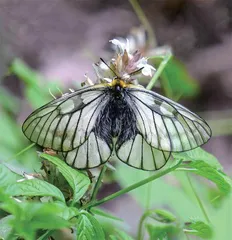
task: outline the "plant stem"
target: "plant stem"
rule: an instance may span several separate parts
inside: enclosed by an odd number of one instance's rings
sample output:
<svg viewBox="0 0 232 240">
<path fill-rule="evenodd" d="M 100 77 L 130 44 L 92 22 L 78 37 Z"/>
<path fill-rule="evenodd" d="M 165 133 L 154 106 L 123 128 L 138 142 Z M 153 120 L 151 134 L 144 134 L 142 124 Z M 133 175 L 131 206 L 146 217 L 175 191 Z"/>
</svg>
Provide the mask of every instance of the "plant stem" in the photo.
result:
<svg viewBox="0 0 232 240">
<path fill-rule="evenodd" d="M 159 178 L 173 171 L 177 168 L 178 168 L 182 161 L 179 161 L 177 164 L 171 167 L 159 172 L 158 173 L 147 178 L 141 181 L 131 185 L 128 187 L 112 194 L 98 201 L 93 201 L 89 203 L 84 206 L 83 205 L 83 209 L 85 209 L 97 206 L 109 201 L 122 195 L 123 194 L 127 193 L 141 186 L 146 184 L 147 183 Z"/>
<path fill-rule="evenodd" d="M 148 210 L 150 207 L 150 200 L 151 196 L 152 182 L 150 182 L 150 184 L 149 182 L 147 186 L 146 201 L 146 209 Z M 149 172 L 149 176 L 152 176 L 152 174 L 153 173 Z"/>
<path fill-rule="evenodd" d="M 140 219 L 138 228 L 137 237 L 138 240 L 142 240 L 143 238 L 143 231 L 142 233 L 143 225 L 145 224 L 143 224 L 145 220 L 153 211 L 152 210 L 149 210 L 145 211 L 143 215 L 142 215 Z"/>
<path fill-rule="evenodd" d="M 91 199 L 91 201 L 95 201 L 96 199 L 99 188 L 100 188 L 102 179 L 107 168 L 107 166 L 108 165 L 104 164 L 98 177 L 96 184 L 95 184 Z"/>
<path fill-rule="evenodd" d="M 200 208 L 201 209 L 204 216 L 207 222 L 210 223 L 210 220 L 207 214 L 202 202 L 195 189 L 192 183 L 188 173 L 186 173 L 187 178 L 191 188 L 195 196 Z"/>
<path fill-rule="evenodd" d="M 35 146 L 35 143 L 30 144 L 28 147 L 27 147 L 22 150 L 13 156 L 7 159 L 6 161 L 8 161 L 12 160 L 25 152 L 34 146 Z"/>
<path fill-rule="evenodd" d="M 160 64 L 154 75 L 149 83 L 146 88 L 149 90 L 151 90 L 155 84 L 157 80 L 165 68 L 168 63 L 172 57 L 172 54 L 169 54 L 165 56 L 163 60 Z M 151 57 L 150 59 L 152 59 Z"/>
<path fill-rule="evenodd" d="M 129 0 L 129 1 L 133 8 L 137 16 L 146 30 L 147 30 L 148 36 L 148 43 L 150 48 L 155 48 L 157 45 L 157 43 L 153 29 L 148 20 L 142 9 L 137 0 Z"/>
</svg>

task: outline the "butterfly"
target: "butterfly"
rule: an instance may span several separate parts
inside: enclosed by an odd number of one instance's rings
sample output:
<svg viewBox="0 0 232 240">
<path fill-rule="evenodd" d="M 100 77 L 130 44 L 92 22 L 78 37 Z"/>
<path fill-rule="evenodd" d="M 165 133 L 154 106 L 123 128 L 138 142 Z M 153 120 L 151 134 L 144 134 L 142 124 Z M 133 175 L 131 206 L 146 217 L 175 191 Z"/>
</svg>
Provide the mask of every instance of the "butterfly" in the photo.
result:
<svg viewBox="0 0 232 240">
<path fill-rule="evenodd" d="M 97 167 L 105 163 L 114 155 L 123 162 L 132 167 L 145 170 L 157 170 L 161 168 L 166 164 L 170 157 L 172 152 L 181 152 L 190 150 L 202 145 L 208 141 L 211 136 L 211 130 L 206 121 L 196 114 L 179 104 L 150 90 L 146 90 L 143 86 L 133 84 L 120 77 L 115 77 L 111 82 L 107 82 L 85 87 L 54 100 L 36 110 L 27 118 L 23 124 L 22 129 L 26 137 L 31 141 L 42 147 L 54 150 L 63 158 L 66 163 L 75 168 L 80 169 L 88 169 Z"/>
</svg>

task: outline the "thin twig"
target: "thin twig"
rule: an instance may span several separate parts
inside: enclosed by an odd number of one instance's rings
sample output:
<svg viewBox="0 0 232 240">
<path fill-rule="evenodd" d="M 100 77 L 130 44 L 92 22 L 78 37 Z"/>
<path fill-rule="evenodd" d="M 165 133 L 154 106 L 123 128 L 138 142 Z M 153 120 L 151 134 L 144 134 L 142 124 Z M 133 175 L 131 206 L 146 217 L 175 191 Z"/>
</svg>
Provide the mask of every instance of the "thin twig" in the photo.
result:
<svg viewBox="0 0 232 240">
<path fill-rule="evenodd" d="M 154 31 L 142 9 L 137 0 L 129 0 L 129 1 L 133 8 L 137 16 L 146 30 L 147 30 L 148 36 L 148 40 L 149 46 L 150 48 L 154 48 L 157 47 L 157 43 Z"/>
<path fill-rule="evenodd" d="M 13 156 L 6 160 L 6 162 L 7 162 L 14 159 L 28 150 L 34 146 L 35 146 L 35 143 L 32 143 L 32 144 L 22 150 Z"/>
<path fill-rule="evenodd" d="M 149 83 L 146 88 L 149 90 L 151 90 L 162 73 L 168 63 L 172 57 L 172 54 L 167 54 L 169 55 L 166 55 L 160 64 L 154 75 Z M 153 57 L 149 58 L 152 59 L 152 58 Z"/>
<path fill-rule="evenodd" d="M 133 190 L 154 180 L 159 178 L 173 171 L 180 166 L 180 165 L 182 161 L 179 161 L 177 164 L 171 167 L 157 173 L 143 180 L 131 185 L 130 186 L 112 194 L 98 201 L 94 201 L 89 203 L 82 207 L 84 208 L 81 209 L 85 209 L 97 206 L 109 201 L 120 196 Z"/>
<path fill-rule="evenodd" d="M 207 222 L 210 223 L 210 220 L 207 214 L 202 202 L 195 189 L 192 183 L 188 173 L 186 173 L 187 178 L 191 188 L 195 196 L 200 208 L 201 209 L 204 216 Z"/>
<path fill-rule="evenodd" d="M 96 184 L 95 184 L 91 199 L 91 201 L 95 201 L 97 196 L 97 194 L 102 182 L 102 179 L 107 168 L 107 166 L 108 165 L 104 164 L 98 177 Z"/>
</svg>

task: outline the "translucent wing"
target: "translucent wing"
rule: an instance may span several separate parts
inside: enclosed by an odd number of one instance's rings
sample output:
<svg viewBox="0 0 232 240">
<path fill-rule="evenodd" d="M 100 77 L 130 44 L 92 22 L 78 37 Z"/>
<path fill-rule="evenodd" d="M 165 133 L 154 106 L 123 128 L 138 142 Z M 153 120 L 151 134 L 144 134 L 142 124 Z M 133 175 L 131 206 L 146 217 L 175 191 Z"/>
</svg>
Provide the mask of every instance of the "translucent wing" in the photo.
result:
<svg viewBox="0 0 232 240">
<path fill-rule="evenodd" d="M 207 123 L 202 118 L 188 110 L 188 109 L 160 95 L 148 90 L 136 88 L 129 88 L 128 93 L 130 100 L 130 104 L 136 115 L 137 123 L 136 123 L 138 131 L 142 134 L 148 144 L 155 148 L 165 151 L 178 152 L 193 149 L 207 142 L 211 136 L 211 130 Z"/>
<path fill-rule="evenodd" d="M 116 149 L 116 154 L 119 159 L 128 165 L 133 167 L 136 168 L 146 170 L 157 170 L 163 167 L 167 162 L 170 156 L 170 152 L 167 152 L 153 148 L 152 146 L 147 143 L 141 134 L 137 134 L 134 138 L 130 140 L 123 143 L 120 147 Z"/>
<path fill-rule="evenodd" d="M 69 165 L 78 169 L 87 169 L 96 167 L 106 162 L 110 157 L 112 153 L 112 146 L 110 146 L 103 140 L 97 137 L 94 131 L 92 131 L 89 136 L 87 140 L 81 145 L 75 149 L 71 151 L 67 152 L 60 152 L 59 155 L 63 156 L 64 159 Z"/>
<path fill-rule="evenodd" d="M 65 95 L 58 99 L 54 100 L 35 111 L 26 119 L 23 125 L 23 131 L 26 137 L 30 140 L 45 148 L 50 148 L 57 151 L 70 151 L 76 148 L 85 142 L 93 128 L 96 120 L 100 112 L 101 108 L 107 101 L 104 91 L 104 86 L 100 84 L 94 86 L 85 88 L 70 94 Z"/>
</svg>

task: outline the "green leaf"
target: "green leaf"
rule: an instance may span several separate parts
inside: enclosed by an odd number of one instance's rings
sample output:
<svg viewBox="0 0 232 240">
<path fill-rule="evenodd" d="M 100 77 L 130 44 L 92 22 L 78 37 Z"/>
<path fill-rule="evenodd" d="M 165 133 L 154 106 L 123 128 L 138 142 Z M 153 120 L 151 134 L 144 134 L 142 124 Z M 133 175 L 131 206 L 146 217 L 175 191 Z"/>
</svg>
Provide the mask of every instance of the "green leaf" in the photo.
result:
<svg viewBox="0 0 232 240">
<path fill-rule="evenodd" d="M 167 240 L 172 238 L 169 236 L 175 237 L 173 236 L 178 236 L 179 232 L 179 228 L 173 225 L 169 224 L 161 224 L 157 225 L 151 224 L 146 224 L 146 227 L 148 231 L 150 238 L 150 239 L 154 240 L 152 239 Z"/>
<path fill-rule="evenodd" d="M 167 95 L 172 95 L 179 94 L 177 95 L 187 96 L 187 97 L 196 95 L 199 91 L 199 86 L 196 80 L 191 76 L 190 75 L 186 69 L 186 68 L 182 62 L 173 56 L 166 66 L 160 77 L 161 79 L 161 84 L 169 94 Z M 159 65 L 162 61 L 163 57 L 159 56 L 149 58 L 150 62 L 154 64 L 157 69 Z M 167 96 L 170 97 L 172 96 Z"/>
<path fill-rule="evenodd" d="M 68 220 L 74 217 L 79 215 L 79 210 L 75 207 L 70 207 L 66 206 L 63 202 L 56 202 L 56 204 L 60 207 L 58 208 L 62 209 L 61 214 L 60 212 L 59 216 L 66 220 Z"/>
<path fill-rule="evenodd" d="M 148 216 L 156 220 L 157 221 L 164 223 L 171 223 L 176 221 L 176 217 L 170 212 L 166 210 L 162 209 L 155 209 L 157 210 L 153 210 L 151 215 Z"/>
<path fill-rule="evenodd" d="M 193 221 L 189 223 L 187 223 L 185 224 L 187 228 L 188 229 L 184 229 L 184 232 L 192 235 L 200 237 L 204 239 L 211 239 L 213 235 L 213 231 L 211 227 L 207 224 L 201 221 Z"/>
<path fill-rule="evenodd" d="M 17 182 L 7 187 L 6 191 L 9 195 L 14 196 L 51 196 L 56 198 L 60 200 L 61 201 L 66 202 L 62 193 L 58 188 L 51 184 L 47 182 L 34 178 L 36 179 L 32 179 L 28 180 L 26 179 L 20 182 Z"/>
<path fill-rule="evenodd" d="M 25 94 L 31 105 L 35 108 L 37 108 L 46 103 L 52 100 L 50 95 L 48 90 L 51 88 L 56 94 L 58 92 L 57 88 L 54 88 L 54 85 L 59 86 L 60 84 L 56 82 L 56 83 L 47 80 L 41 75 L 39 73 L 32 69 L 24 62 L 20 59 L 15 59 L 12 63 L 10 68 L 10 72 L 15 74 L 18 77 L 25 82 Z"/>
<path fill-rule="evenodd" d="M 8 236 L 12 229 L 11 224 L 10 226 L 10 222 L 14 217 L 11 215 L 9 215 L 1 219 L 0 220 L 0 240 L 1 238 L 3 239 L 7 239 Z"/>
<path fill-rule="evenodd" d="M 208 164 L 203 161 L 196 161 L 188 164 L 188 167 L 195 169 L 194 173 L 204 177 L 215 183 L 221 192 L 226 195 L 230 193 L 231 192 L 232 182 L 231 184 L 231 179 L 225 175 L 225 174 L 220 171 L 219 171 L 212 167 Z"/>
<path fill-rule="evenodd" d="M 103 210 L 99 208 L 94 207 L 96 208 L 91 208 L 91 212 L 97 215 L 110 219 L 119 221 L 123 221 L 123 220 L 115 216 L 114 216 L 107 211 L 105 210 Z"/>
<path fill-rule="evenodd" d="M 133 240 L 133 238 L 126 233 L 122 231 L 117 229 L 116 231 L 118 236 L 119 236 L 119 240 Z"/>
<path fill-rule="evenodd" d="M 104 240 L 105 238 L 104 233 L 101 226 L 98 222 L 92 215 L 85 211 L 82 211 L 78 218 L 77 223 L 77 240 L 84 240 L 82 239 L 89 240 L 96 240 L 94 239 Z"/>
<path fill-rule="evenodd" d="M 14 173 L 2 163 L 0 161 L 0 186 L 2 187 L 6 187 L 10 185 L 15 183 L 18 179 L 20 179 L 21 176 Z"/>
<path fill-rule="evenodd" d="M 226 195 L 230 193 L 232 185 L 232 181 L 231 180 L 226 174 L 222 172 L 222 167 L 215 157 L 201 149 L 202 148 L 198 148 L 196 149 L 191 151 L 180 153 L 173 153 L 174 158 L 177 159 L 181 159 L 183 160 L 190 161 L 183 169 L 194 173 L 206 178 L 215 183 L 221 192 L 222 193 Z"/>
<path fill-rule="evenodd" d="M 56 165 L 61 173 L 68 182 L 71 187 L 72 187 L 73 191 L 73 202 L 75 203 L 84 195 L 88 188 L 90 184 L 90 181 L 88 177 L 84 174 L 77 170 L 70 167 L 64 162 L 58 158 L 53 156 L 48 155 L 48 154 L 43 153 L 39 156 L 41 157 L 48 160 L 49 161 Z"/>
<path fill-rule="evenodd" d="M 203 161 L 207 163 L 211 166 L 217 169 L 218 170 L 223 170 L 223 168 L 219 161 L 218 161 L 216 157 L 215 157 L 211 154 L 207 152 L 201 148 L 200 147 L 189 151 L 177 153 L 172 153 L 172 156 L 176 159 L 180 159 L 188 161 L 195 161 L 199 160 Z"/>
</svg>

